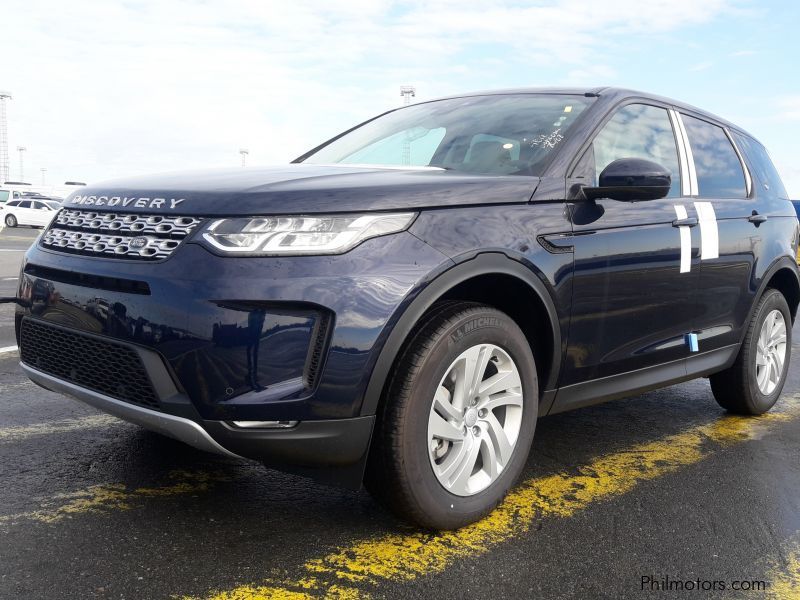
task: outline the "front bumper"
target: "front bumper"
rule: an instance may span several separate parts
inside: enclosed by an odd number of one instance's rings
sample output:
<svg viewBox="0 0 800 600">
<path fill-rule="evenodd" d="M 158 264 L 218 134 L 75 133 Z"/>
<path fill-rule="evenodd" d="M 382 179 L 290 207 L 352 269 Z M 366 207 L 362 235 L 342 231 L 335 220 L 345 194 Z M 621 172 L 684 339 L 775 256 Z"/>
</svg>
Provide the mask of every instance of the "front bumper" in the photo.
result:
<svg viewBox="0 0 800 600">
<path fill-rule="evenodd" d="M 68 395 L 106 413 L 185 443 L 201 450 L 233 458 L 242 458 L 260 461 L 266 465 L 312 477 L 319 481 L 354 488 L 360 485 L 375 418 L 371 416 L 343 419 L 300 422 L 288 429 L 240 429 L 228 423 L 216 421 L 197 422 L 189 418 L 174 415 L 131 404 L 57 378 L 22 363 L 21 368 L 33 382 L 48 390 Z"/>
<path fill-rule="evenodd" d="M 228 450 L 215 441 L 206 431 L 195 422 L 187 418 L 177 416 L 131 404 L 57 378 L 21 362 L 21 367 L 28 377 L 35 383 L 46 389 L 71 396 L 93 407 L 122 419 L 139 425 L 145 428 L 173 438 L 202 450 L 240 459 L 240 456 Z"/>
<path fill-rule="evenodd" d="M 97 408 L 207 451 L 257 460 L 285 470 L 297 471 L 325 480 L 327 470 L 339 471 L 332 481 L 349 485 L 361 477 L 375 416 L 361 413 L 366 387 L 386 337 L 405 306 L 426 283 L 426 277 L 449 261 L 408 232 L 368 241 L 342 256 L 263 258 L 222 258 L 195 244 L 185 244 L 168 259 L 155 263 L 90 258 L 60 254 L 33 246 L 25 258 L 18 294 L 24 306 L 17 309 L 16 326 L 24 370 L 41 386 L 73 396 Z M 134 388 L 127 363 L 111 360 L 118 349 L 134 356 L 154 391 L 151 398 L 129 393 Z M 64 333 L 58 352 L 50 344 L 25 341 L 24 329 L 31 325 Z M 240 421 L 297 421 L 294 427 L 283 429 L 255 429 L 235 426 Z"/>
</svg>

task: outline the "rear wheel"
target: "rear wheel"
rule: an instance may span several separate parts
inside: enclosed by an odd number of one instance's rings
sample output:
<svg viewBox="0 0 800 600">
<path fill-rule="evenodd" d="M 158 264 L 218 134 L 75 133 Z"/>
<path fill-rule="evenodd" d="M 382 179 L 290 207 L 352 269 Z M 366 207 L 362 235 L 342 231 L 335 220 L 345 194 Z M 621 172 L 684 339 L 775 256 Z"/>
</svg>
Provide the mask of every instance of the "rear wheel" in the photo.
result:
<svg viewBox="0 0 800 600">
<path fill-rule="evenodd" d="M 477 304 L 451 303 L 434 310 L 412 335 L 393 372 L 386 397 L 367 474 L 367 484 L 371 492 L 403 517 L 420 525 L 438 529 L 453 529 L 477 520 L 494 508 L 517 479 L 526 461 L 534 434 L 538 404 L 538 385 L 534 360 L 528 341 L 514 321 L 500 311 Z"/>
<path fill-rule="evenodd" d="M 15 216 L 10 214 L 5 216 L 5 223 L 8 227 L 12 228 L 17 226 L 17 220 Z"/>
<path fill-rule="evenodd" d="M 772 408 L 782 391 L 788 370 L 791 348 L 791 315 L 784 296 L 776 289 L 768 289 L 757 306 L 735 363 L 728 370 L 710 376 L 712 391 L 718 403 L 730 412 L 749 415 L 760 415 Z"/>
</svg>

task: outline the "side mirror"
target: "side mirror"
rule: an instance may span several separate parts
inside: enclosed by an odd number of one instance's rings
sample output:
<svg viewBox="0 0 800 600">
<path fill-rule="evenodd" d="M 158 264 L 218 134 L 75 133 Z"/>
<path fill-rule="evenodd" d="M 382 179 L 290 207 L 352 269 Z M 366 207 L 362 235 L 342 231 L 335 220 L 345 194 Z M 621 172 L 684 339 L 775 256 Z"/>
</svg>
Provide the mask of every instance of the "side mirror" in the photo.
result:
<svg viewBox="0 0 800 600">
<path fill-rule="evenodd" d="M 585 198 L 589 200 L 604 198 L 623 201 L 637 201 L 661 199 L 667 196 L 671 187 L 671 172 L 659 164 L 654 162 L 636 158 L 623 158 L 613 161 L 599 174 L 599 187 L 583 187 L 582 191 Z"/>
</svg>

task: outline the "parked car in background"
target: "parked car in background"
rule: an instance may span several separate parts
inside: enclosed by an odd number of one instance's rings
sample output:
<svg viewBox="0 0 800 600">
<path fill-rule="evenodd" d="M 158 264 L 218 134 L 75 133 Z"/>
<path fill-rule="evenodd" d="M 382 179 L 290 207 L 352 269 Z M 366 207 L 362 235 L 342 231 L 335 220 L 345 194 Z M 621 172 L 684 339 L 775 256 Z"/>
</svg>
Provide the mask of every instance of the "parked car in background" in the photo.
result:
<svg viewBox="0 0 800 600">
<path fill-rule="evenodd" d="M 0 212 L 4 224 L 8 227 L 26 226 L 43 227 L 47 226 L 55 216 L 61 205 L 58 201 L 40 198 L 34 198 L 26 199 L 18 198 L 6 202 L 0 206 Z"/>
<path fill-rule="evenodd" d="M 20 193 L 19 191 L 2 188 L 0 188 L 0 207 L 7 202 L 7 201 L 20 198 Z"/>
</svg>

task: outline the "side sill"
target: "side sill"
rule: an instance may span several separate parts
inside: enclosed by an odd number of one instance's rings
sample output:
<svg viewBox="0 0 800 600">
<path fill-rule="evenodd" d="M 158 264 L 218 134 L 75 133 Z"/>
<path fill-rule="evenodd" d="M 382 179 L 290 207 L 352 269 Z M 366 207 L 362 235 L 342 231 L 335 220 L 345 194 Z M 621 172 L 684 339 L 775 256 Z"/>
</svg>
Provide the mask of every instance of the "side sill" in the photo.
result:
<svg viewBox="0 0 800 600">
<path fill-rule="evenodd" d="M 667 363 L 564 387 L 558 390 L 553 406 L 548 414 L 554 414 L 601 403 L 642 393 L 711 374 L 728 368 L 735 360 L 740 346 L 735 344 Z"/>
</svg>

